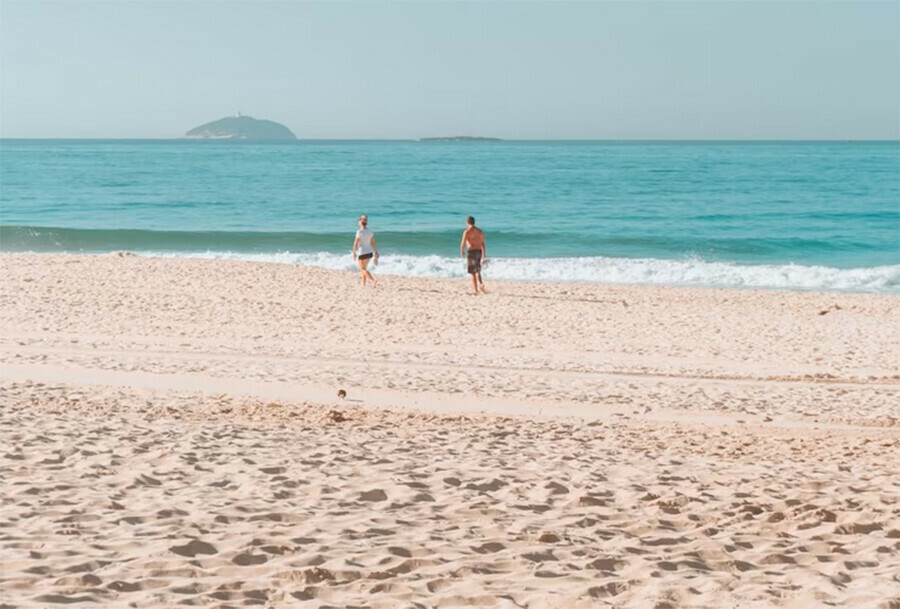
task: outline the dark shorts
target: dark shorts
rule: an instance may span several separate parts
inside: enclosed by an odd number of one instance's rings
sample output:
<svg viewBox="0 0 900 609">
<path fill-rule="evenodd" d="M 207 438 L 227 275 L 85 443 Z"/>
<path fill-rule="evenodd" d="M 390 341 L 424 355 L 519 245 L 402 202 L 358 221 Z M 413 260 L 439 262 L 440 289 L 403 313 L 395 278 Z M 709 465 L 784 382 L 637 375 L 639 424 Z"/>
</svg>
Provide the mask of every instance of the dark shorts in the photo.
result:
<svg viewBox="0 0 900 609">
<path fill-rule="evenodd" d="M 369 259 L 373 257 L 373 253 L 369 253 L 365 254 L 362 254 L 358 256 L 358 260 L 365 260 Z"/>
<path fill-rule="evenodd" d="M 471 274 L 480 273 L 481 271 L 482 249 L 469 249 L 468 252 L 467 259 L 468 273 Z"/>
</svg>

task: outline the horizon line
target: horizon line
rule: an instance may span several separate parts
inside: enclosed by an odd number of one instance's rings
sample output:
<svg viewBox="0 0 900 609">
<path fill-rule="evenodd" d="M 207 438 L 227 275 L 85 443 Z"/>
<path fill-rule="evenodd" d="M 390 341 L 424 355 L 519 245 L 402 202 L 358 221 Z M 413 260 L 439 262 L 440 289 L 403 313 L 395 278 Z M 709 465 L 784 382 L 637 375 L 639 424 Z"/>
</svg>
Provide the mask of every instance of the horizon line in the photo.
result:
<svg viewBox="0 0 900 609">
<path fill-rule="evenodd" d="M 404 142 L 427 143 L 456 143 L 451 138 L 472 137 L 476 139 L 459 141 L 459 143 L 534 142 L 900 142 L 900 136 L 879 138 L 835 138 L 831 137 L 819 138 L 723 138 L 614 138 L 503 138 L 488 136 L 429 136 L 418 138 L 299 138 L 292 140 L 260 139 L 163 137 L 0 137 L 0 141 L 124 141 L 193 142 L 240 143 L 267 143 L 288 144 L 302 142 Z"/>
</svg>

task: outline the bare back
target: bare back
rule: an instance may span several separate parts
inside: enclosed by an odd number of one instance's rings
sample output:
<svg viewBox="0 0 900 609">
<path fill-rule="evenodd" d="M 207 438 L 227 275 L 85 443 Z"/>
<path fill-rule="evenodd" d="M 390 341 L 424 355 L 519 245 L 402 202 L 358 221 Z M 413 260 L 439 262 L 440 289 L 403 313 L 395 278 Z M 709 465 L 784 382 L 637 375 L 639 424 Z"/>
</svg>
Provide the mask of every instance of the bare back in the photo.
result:
<svg viewBox="0 0 900 609">
<path fill-rule="evenodd" d="M 484 245 L 485 241 L 484 234 L 480 229 L 474 226 L 470 226 L 465 231 L 463 235 L 463 240 L 467 249 L 471 250 L 476 249 L 480 250 L 484 249 Z"/>
</svg>

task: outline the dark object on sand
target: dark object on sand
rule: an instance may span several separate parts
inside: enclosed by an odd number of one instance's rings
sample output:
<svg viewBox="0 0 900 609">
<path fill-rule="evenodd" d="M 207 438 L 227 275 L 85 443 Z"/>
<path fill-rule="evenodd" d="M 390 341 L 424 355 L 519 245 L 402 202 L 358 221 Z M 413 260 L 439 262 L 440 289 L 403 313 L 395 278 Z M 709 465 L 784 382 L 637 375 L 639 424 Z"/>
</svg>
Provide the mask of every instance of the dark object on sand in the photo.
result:
<svg viewBox="0 0 900 609">
<path fill-rule="evenodd" d="M 342 389 L 340 389 L 339 391 L 338 389 L 337 395 L 339 399 L 343 399 L 346 398 L 346 391 Z"/>
</svg>

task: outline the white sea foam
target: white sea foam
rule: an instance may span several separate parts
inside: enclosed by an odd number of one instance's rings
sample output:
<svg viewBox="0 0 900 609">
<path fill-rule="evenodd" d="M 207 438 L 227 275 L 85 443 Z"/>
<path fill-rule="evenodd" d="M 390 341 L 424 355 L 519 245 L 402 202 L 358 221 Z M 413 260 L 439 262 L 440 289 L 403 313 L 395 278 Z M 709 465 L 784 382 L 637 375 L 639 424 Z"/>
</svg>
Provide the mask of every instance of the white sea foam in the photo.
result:
<svg viewBox="0 0 900 609">
<path fill-rule="evenodd" d="M 695 286 L 712 287 L 900 293 L 900 265 L 847 269 L 792 264 L 780 265 L 742 265 L 724 262 L 710 262 L 699 259 L 670 260 L 591 257 L 565 258 L 491 258 L 484 270 L 485 279 L 521 281 Z M 222 252 L 186 253 L 164 253 L 142 252 L 150 256 L 211 259 L 234 259 L 315 266 L 339 270 L 356 271 L 355 263 L 350 256 L 324 252 L 259 254 Z M 375 273 L 410 276 L 460 278 L 467 276 L 464 259 L 437 256 L 389 255 L 381 257 Z"/>
</svg>

